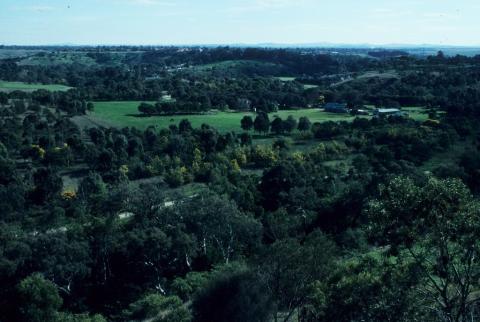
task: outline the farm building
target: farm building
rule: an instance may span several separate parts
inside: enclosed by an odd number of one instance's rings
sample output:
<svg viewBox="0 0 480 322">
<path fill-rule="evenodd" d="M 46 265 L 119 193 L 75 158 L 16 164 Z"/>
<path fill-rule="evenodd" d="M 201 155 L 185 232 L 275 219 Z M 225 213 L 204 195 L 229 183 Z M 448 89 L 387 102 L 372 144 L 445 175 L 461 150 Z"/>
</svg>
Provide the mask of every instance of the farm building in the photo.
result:
<svg viewBox="0 0 480 322">
<path fill-rule="evenodd" d="M 407 114 L 399 109 L 395 108 L 379 108 L 381 109 L 377 109 L 374 111 L 374 115 L 379 117 L 384 116 L 384 117 L 389 116 L 406 116 Z"/>
<path fill-rule="evenodd" d="M 351 113 L 353 114 L 351 115 L 368 115 L 370 114 L 368 110 L 364 109 L 353 109 Z"/>
<path fill-rule="evenodd" d="M 339 103 L 327 103 L 324 107 L 325 112 L 336 113 L 349 113 L 350 110 L 348 109 L 347 104 Z"/>
</svg>

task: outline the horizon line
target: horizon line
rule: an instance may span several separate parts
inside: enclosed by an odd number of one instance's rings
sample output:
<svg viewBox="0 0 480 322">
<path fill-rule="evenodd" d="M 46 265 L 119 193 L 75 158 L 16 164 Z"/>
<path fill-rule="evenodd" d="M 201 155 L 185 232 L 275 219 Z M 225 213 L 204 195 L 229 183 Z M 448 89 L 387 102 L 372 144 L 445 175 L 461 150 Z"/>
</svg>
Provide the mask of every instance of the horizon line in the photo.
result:
<svg viewBox="0 0 480 322">
<path fill-rule="evenodd" d="M 251 43 L 236 43 L 231 43 L 169 43 L 159 43 L 155 44 L 151 43 L 140 43 L 136 44 L 118 43 L 93 43 L 87 44 L 67 43 L 31 44 L 14 44 L 0 43 L 0 47 L 96 47 L 105 46 L 118 47 L 122 46 L 131 47 L 230 47 L 263 47 L 280 48 L 285 47 L 302 48 L 343 48 L 360 49 L 364 48 L 379 49 L 383 48 L 396 49 L 423 48 L 453 48 L 476 49 L 480 49 L 480 45 L 439 44 L 421 43 L 423 44 L 407 43 L 387 43 L 383 44 L 367 43 L 341 43 L 319 42 L 291 43 L 277 43 L 273 42 Z"/>
</svg>

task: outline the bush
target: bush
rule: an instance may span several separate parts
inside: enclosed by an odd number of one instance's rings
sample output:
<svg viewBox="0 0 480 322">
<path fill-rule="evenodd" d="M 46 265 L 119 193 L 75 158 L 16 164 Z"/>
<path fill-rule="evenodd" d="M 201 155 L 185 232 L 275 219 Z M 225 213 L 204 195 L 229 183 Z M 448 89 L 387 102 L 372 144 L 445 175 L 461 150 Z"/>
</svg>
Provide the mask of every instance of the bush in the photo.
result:
<svg viewBox="0 0 480 322">
<path fill-rule="evenodd" d="M 179 298 L 175 296 L 171 296 L 167 297 L 159 294 L 148 294 L 139 300 L 131 304 L 128 309 L 124 311 L 124 316 L 128 319 L 136 321 L 142 321 L 146 319 L 152 319 L 153 322 L 186 322 L 191 320 L 191 316 L 190 313 Z"/>
<path fill-rule="evenodd" d="M 200 289 L 206 285 L 207 279 L 207 274 L 202 272 L 190 272 L 183 278 L 177 277 L 172 283 L 171 288 L 173 292 L 183 300 L 185 301 L 190 300 L 194 293 L 196 293 Z"/>
<path fill-rule="evenodd" d="M 175 169 L 172 169 L 166 172 L 165 177 L 165 182 L 172 188 L 180 187 L 180 186 L 184 184 L 183 175 L 179 167 Z"/>
<path fill-rule="evenodd" d="M 291 148 L 292 144 L 292 140 L 290 139 L 280 138 L 273 143 L 273 147 L 276 149 L 281 150 L 288 150 Z"/>
<path fill-rule="evenodd" d="M 250 160 L 258 167 L 262 168 L 272 166 L 278 159 L 278 152 L 269 147 L 265 146 L 255 146 L 251 151 Z"/>
<path fill-rule="evenodd" d="M 55 285 L 51 282 L 45 279 L 41 274 L 36 273 L 21 281 L 17 287 L 17 291 L 19 296 L 20 304 L 19 310 L 22 317 L 22 321 L 35 322 L 55 321 L 57 311 L 61 306 L 63 301 L 59 295 Z"/>
</svg>

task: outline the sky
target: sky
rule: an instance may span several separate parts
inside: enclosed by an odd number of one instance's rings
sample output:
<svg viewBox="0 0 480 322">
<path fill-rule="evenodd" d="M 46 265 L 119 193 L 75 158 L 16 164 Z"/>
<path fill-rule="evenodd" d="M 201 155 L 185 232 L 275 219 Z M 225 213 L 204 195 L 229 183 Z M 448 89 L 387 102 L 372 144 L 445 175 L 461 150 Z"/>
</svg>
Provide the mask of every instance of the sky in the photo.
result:
<svg viewBox="0 0 480 322">
<path fill-rule="evenodd" d="M 142 45 L 233 44 L 261 44 L 266 43 L 289 44 L 331 43 L 340 44 L 423 44 L 480 46 L 480 0 L 271 0 L 36 0 L 0 0 L 0 45 L 50 45 L 63 44 L 88 45 L 111 44 Z"/>
</svg>

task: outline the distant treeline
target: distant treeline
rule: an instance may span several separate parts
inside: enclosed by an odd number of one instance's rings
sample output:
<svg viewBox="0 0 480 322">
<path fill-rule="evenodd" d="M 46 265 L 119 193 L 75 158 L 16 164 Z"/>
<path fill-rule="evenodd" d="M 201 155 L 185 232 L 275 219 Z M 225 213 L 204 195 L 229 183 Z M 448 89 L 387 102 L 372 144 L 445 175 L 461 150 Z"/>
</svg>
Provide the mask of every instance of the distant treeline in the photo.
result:
<svg viewBox="0 0 480 322">
<path fill-rule="evenodd" d="M 427 58 L 418 58 L 410 56 L 398 56 L 402 52 L 388 52 L 395 56 L 378 59 L 349 55 L 327 55 L 299 49 L 232 48 L 228 47 L 210 48 L 142 48 L 138 52 L 126 46 L 127 52 L 121 55 L 107 47 L 103 49 L 67 48 L 65 52 L 71 54 L 71 63 L 55 62 L 55 53 L 38 53 L 28 59 L 48 57 L 53 59 L 52 64 L 18 64 L 23 58 L 0 59 L 0 80 L 62 84 L 74 87 L 69 93 L 63 95 L 80 100 L 129 100 L 158 101 L 166 92 L 176 101 L 177 110 L 203 111 L 211 108 L 240 110 L 253 109 L 268 111 L 298 107 L 315 106 L 319 100 L 345 102 L 351 105 L 406 106 L 417 105 L 443 108 L 455 113 L 477 114 L 479 101 L 477 87 L 480 80 L 480 56 L 470 57 L 461 56 L 447 57 L 441 53 Z M 234 60 L 246 62 L 240 66 L 234 65 L 224 68 L 196 69 L 200 65 Z M 273 77 L 285 72 L 296 77 L 298 81 L 283 82 Z M 41 95 L 14 92 L 6 95 L 11 98 L 27 97 Z M 76 112 L 70 105 L 72 100 L 56 105 L 70 112 Z M 253 62 L 273 63 L 264 68 L 247 64 Z M 380 76 L 361 77 L 364 73 L 373 71 Z M 89 57 L 92 63 L 86 64 L 80 57 Z M 304 85 L 318 85 L 317 89 Z M 41 96 L 49 96 L 42 91 Z M 259 71 L 259 75 L 255 75 L 255 70 Z"/>
</svg>

